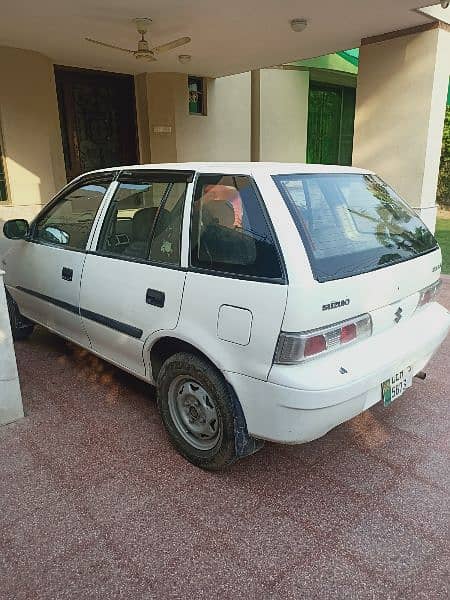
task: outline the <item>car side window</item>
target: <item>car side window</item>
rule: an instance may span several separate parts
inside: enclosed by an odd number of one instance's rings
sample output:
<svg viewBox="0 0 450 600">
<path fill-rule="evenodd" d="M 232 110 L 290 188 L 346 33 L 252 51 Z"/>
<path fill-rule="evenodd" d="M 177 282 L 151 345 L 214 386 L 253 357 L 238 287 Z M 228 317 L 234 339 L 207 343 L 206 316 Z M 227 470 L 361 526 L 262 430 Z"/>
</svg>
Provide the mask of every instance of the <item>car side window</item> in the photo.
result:
<svg viewBox="0 0 450 600">
<path fill-rule="evenodd" d="M 32 239 L 46 244 L 60 246 L 75 250 L 85 250 L 90 232 L 98 210 L 110 183 L 111 182 L 89 182 L 69 191 L 66 195 L 59 199 L 51 208 L 34 222 Z"/>
<path fill-rule="evenodd" d="M 187 183 L 176 181 L 153 181 L 149 175 L 145 180 L 136 179 L 121 182 L 113 198 L 101 232 L 97 249 L 99 253 L 122 258 L 146 260 L 171 265 L 179 265 L 181 252 L 181 228 Z"/>
<path fill-rule="evenodd" d="M 281 279 L 283 274 L 278 251 L 267 219 L 252 179 L 248 176 L 218 175 L 200 175 L 197 181 L 194 198 L 191 233 L 191 266 L 233 275 L 248 276 L 267 279 Z"/>
</svg>

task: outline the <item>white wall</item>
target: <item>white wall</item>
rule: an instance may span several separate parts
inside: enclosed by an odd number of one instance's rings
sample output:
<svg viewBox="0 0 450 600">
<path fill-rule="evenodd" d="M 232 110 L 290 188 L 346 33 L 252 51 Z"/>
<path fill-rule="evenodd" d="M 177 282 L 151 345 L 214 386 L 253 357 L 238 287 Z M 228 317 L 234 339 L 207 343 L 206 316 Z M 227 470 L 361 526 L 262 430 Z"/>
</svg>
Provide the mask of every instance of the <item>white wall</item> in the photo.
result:
<svg viewBox="0 0 450 600">
<path fill-rule="evenodd" d="M 361 50 L 357 92 L 353 164 L 376 171 L 385 179 L 416 209 L 427 224 L 434 230 L 436 212 L 435 203 L 446 101 L 450 71 L 450 34 L 447 30 L 436 28 L 428 31 L 387 40 L 363 46 Z"/>
<path fill-rule="evenodd" d="M 188 161 L 250 161 L 251 83 L 251 77 L 249 72 L 241 74 L 215 79 L 207 79 L 207 116 L 190 115 L 188 109 L 188 89 L 186 76 L 180 75 L 177 80 L 177 90 L 175 96 L 176 131 L 177 139 L 177 160 L 181 162 Z"/>
<path fill-rule="evenodd" d="M 176 110 L 177 161 L 251 161 L 251 72 L 241 74 L 208 81 L 207 106 L 207 116 L 189 115 L 187 83 L 185 76 L 180 75 L 177 80 L 177 90 L 175 94 Z M 260 111 L 259 126 L 260 160 L 305 162 L 306 156 L 309 79 L 309 72 L 294 70 L 266 69 L 260 71 Z"/>
<path fill-rule="evenodd" d="M 306 158 L 309 84 L 309 73 L 305 71 L 276 69 L 265 69 L 260 71 L 260 161 L 305 162 Z"/>
</svg>

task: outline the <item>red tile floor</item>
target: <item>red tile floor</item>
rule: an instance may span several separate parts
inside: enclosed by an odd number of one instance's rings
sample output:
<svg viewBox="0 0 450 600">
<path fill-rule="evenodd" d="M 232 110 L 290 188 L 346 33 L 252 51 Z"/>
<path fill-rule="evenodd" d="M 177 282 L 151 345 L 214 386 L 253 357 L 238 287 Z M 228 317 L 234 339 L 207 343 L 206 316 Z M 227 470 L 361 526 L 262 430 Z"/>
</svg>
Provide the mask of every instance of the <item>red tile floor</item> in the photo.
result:
<svg viewBox="0 0 450 600">
<path fill-rule="evenodd" d="M 27 342 L 17 344 L 16 349 L 27 418 L 0 428 L 0 596 L 2 600 L 116 599 L 289 598 L 322 599 L 449 598 L 449 459 L 450 337 L 429 366 L 426 383 L 419 381 L 388 409 L 379 406 L 306 446 L 285 447 L 268 444 L 261 452 L 236 464 L 231 470 L 218 474 L 204 473 L 183 460 L 170 446 L 157 413 L 153 389 L 41 329 Z M 450 309 L 450 279 L 446 280 L 440 299 Z"/>
</svg>

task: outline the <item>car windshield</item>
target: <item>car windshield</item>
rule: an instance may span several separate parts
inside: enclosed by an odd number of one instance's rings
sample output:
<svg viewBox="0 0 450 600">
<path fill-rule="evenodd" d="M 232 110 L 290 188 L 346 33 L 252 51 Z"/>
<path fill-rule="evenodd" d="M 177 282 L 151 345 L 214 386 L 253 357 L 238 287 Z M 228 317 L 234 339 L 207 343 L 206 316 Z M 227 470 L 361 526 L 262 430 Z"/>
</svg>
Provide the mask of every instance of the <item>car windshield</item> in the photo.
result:
<svg viewBox="0 0 450 600">
<path fill-rule="evenodd" d="M 364 273 L 414 258 L 437 248 L 436 240 L 421 220 L 392 189 L 377 176 L 366 174 L 343 173 L 339 174 L 299 174 L 277 175 L 273 178 L 287 205 L 298 229 L 308 254 L 315 279 L 322 282 L 344 278 Z"/>
</svg>

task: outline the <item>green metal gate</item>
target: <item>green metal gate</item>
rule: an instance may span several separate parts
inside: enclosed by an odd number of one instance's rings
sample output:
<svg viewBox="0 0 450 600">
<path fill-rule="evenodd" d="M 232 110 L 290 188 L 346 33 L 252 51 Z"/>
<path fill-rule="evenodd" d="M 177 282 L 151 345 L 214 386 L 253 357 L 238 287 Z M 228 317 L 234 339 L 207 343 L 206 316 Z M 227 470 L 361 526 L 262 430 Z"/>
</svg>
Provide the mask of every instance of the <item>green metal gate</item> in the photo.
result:
<svg viewBox="0 0 450 600">
<path fill-rule="evenodd" d="M 307 163 L 351 165 L 352 159 L 356 92 L 355 88 L 311 82 L 309 92 Z"/>
</svg>

